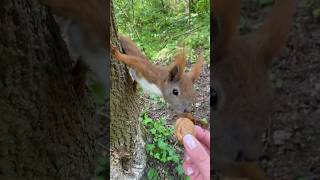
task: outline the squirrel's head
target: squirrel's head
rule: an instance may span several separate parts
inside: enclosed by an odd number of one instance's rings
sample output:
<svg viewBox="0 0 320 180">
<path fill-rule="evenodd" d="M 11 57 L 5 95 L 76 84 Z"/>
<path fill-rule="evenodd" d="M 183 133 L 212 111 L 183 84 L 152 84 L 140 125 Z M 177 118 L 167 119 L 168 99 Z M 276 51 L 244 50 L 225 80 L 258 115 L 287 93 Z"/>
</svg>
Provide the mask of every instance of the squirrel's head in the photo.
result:
<svg viewBox="0 0 320 180">
<path fill-rule="evenodd" d="M 220 23 L 220 31 L 217 37 L 217 41 L 211 74 L 213 85 L 217 93 L 218 104 L 211 111 L 211 116 L 215 118 L 212 125 L 215 129 L 215 136 L 213 137 L 215 158 L 213 162 L 215 170 L 225 175 L 235 176 L 229 173 L 235 170 L 238 166 L 241 177 L 246 177 L 250 179 L 250 173 L 242 174 L 243 170 L 240 165 L 244 163 L 258 161 L 263 145 L 261 141 L 263 134 L 268 127 L 269 120 L 269 116 L 272 111 L 272 102 L 273 98 L 272 85 L 268 74 L 273 59 L 278 55 L 285 44 L 287 35 L 291 26 L 295 4 L 295 0 L 277 0 L 270 16 L 257 31 L 240 37 L 238 30 L 238 24 L 240 16 L 240 0 L 216 0 L 214 13 L 219 17 Z"/>
<path fill-rule="evenodd" d="M 175 61 L 168 66 L 168 71 L 167 75 L 164 79 L 162 90 L 164 99 L 169 103 L 174 110 L 180 113 L 183 112 L 190 112 L 192 105 L 195 100 L 195 92 L 193 86 L 200 74 L 203 62 L 203 57 L 202 52 L 198 57 L 198 59 L 196 63 L 193 67 L 189 72 L 184 72 L 185 67 L 186 63 L 186 57 L 184 52 L 179 52 L 175 57 Z"/>
</svg>

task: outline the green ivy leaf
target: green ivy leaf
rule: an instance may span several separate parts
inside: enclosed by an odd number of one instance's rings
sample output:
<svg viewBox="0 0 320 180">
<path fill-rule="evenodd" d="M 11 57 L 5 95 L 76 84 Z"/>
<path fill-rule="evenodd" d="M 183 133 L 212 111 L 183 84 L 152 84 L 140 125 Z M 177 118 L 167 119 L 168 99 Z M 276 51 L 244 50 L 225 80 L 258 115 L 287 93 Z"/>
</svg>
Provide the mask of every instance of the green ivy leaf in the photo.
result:
<svg viewBox="0 0 320 180">
<path fill-rule="evenodd" d="M 146 118 L 143 120 L 143 124 L 147 125 L 148 124 L 152 122 L 152 119 L 148 118 Z"/>
<path fill-rule="evenodd" d="M 147 144 L 146 147 L 147 152 L 148 151 L 152 151 L 155 147 L 155 145 L 153 144 Z"/>
<path fill-rule="evenodd" d="M 156 135 L 156 130 L 157 132 L 156 128 L 152 128 L 151 130 L 150 128 L 150 132 L 154 135 Z"/>
<path fill-rule="evenodd" d="M 154 156 L 154 158 L 159 159 L 160 159 L 160 154 L 159 153 L 155 153 Z"/>
<path fill-rule="evenodd" d="M 158 144 L 157 144 L 159 148 L 163 150 L 167 149 L 168 146 L 167 143 L 162 142 L 164 141 L 159 141 Z"/>
<path fill-rule="evenodd" d="M 148 180 L 159 180 L 160 178 L 157 171 L 155 170 L 157 169 L 151 168 L 148 170 L 147 176 Z"/>
<path fill-rule="evenodd" d="M 181 164 L 176 167 L 176 171 L 178 172 L 178 175 L 181 175 L 179 176 L 184 175 L 184 171 L 182 165 Z"/>
<path fill-rule="evenodd" d="M 176 155 L 172 157 L 172 161 L 175 163 L 178 163 L 179 161 L 179 157 Z"/>
</svg>

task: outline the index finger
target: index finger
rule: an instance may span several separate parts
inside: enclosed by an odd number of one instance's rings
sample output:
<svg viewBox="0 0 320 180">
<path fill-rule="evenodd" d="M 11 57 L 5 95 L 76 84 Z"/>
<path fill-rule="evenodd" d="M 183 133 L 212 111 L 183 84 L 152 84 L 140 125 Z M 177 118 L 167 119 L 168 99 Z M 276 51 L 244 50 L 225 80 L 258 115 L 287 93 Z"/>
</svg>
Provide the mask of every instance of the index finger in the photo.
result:
<svg viewBox="0 0 320 180">
<path fill-rule="evenodd" d="M 210 132 L 204 129 L 199 126 L 196 125 L 195 128 L 196 135 L 195 136 L 199 141 L 208 147 L 209 150 L 210 148 Z"/>
</svg>

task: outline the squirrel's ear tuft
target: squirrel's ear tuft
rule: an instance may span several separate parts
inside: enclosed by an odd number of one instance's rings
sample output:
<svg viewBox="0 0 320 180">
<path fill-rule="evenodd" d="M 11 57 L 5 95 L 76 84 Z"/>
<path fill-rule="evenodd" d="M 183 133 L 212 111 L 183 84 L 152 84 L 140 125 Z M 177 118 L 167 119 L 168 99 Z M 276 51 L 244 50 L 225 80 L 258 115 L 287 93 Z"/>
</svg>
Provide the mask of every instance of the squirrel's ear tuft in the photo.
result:
<svg viewBox="0 0 320 180">
<path fill-rule="evenodd" d="M 168 80 L 171 81 L 178 81 L 181 77 L 184 72 L 184 69 L 186 65 L 186 57 L 183 49 L 181 52 L 180 50 L 174 58 L 175 61 L 169 66 L 169 75 Z"/>
<path fill-rule="evenodd" d="M 293 16 L 296 10 L 297 0 L 278 0 L 275 4 L 272 11 L 271 15 L 256 34 L 255 39 L 256 45 L 259 49 L 260 54 L 264 57 L 264 62 L 267 66 L 271 64 L 273 58 L 279 54 L 281 50 L 285 45 L 287 36 L 292 26 Z"/>
<path fill-rule="evenodd" d="M 175 63 L 181 73 L 182 74 L 186 65 L 186 60 L 185 49 L 183 48 L 182 50 L 178 50 L 178 51 L 175 57 L 174 56 Z"/>
<path fill-rule="evenodd" d="M 214 4 L 212 5 L 213 7 L 213 14 L 212 18 L 216 17 L 216 25 L 220 25 L 218 27 L 214 27 L 215 29 L 219 28 L 219 34 L 217 38 L 213 37 L 217 39 L 217 43 L 215 55 L 217 57 L 214 61 L 220 61 L 225 54 L 226 54 L 228 49 L 230 46 L 235 35 L 237 35 L 237 30 L 238 24 L 240 17 L 240 0 L 215 0 Z"/>
<path fill-rule="evenodd" d="M 197 61 L 196 63 L 188 74 L 189 77 L 191 78 L 192 82 L 195 82 L 198 78 L 200 75 L 202 68 L 202 66 L 204 61 L 203 56 L 203 52 L 202 50 L 198 56 Z"/>
<path fill-rule="evenodd" d="M 171 81 L 178 81 L 180 79 L 179 70 L 178 66 L 174 65 L 169 71 L 169 75 L 168 80 Z"/>
</svg>

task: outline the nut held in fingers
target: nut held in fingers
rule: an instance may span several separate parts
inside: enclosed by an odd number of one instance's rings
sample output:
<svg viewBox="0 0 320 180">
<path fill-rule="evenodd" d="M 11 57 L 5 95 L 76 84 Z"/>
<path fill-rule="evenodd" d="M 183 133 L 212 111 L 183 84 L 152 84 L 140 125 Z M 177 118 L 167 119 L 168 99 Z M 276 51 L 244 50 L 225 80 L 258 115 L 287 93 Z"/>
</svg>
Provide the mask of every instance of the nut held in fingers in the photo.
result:
<svg viewBox="0 0 320 180">
<path fill-rule="evenodd" d="M 180 144 L 181 143 L 182 145 L 183 141 L 183 137 L 187 134 L 190 134 L 194 136 L 195 136 L 195 131 L 194 126 L 195 126 L 193 122 L 190 119 L 186 118 L 180 118 L 176 121 L 175 130 L 175 134 Z"/>
</svg>

